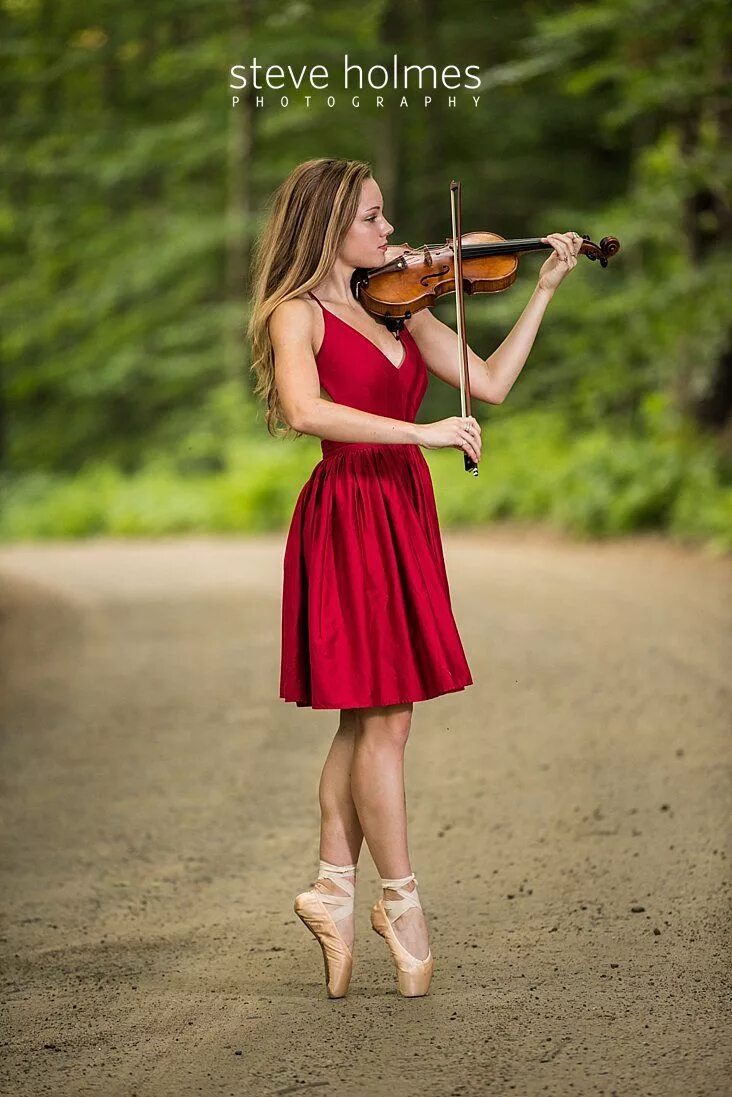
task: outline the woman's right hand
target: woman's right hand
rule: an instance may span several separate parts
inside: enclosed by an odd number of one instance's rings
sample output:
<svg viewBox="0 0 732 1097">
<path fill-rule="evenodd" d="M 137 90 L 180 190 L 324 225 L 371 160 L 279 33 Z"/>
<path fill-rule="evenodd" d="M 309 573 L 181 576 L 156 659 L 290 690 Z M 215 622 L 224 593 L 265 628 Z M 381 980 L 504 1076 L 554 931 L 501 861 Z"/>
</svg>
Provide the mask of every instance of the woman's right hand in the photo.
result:
<svg viewBox="0 0 732 1097">
<path fill-rule="evenodd" d="M 453 416 L 443 420 L 419 425 L 419 445 L 431 449 L 454 447 L 463 450 L 477 463 L 480 459 L 481 453 L 481 426 L 473 416 Z"/>
</svg>

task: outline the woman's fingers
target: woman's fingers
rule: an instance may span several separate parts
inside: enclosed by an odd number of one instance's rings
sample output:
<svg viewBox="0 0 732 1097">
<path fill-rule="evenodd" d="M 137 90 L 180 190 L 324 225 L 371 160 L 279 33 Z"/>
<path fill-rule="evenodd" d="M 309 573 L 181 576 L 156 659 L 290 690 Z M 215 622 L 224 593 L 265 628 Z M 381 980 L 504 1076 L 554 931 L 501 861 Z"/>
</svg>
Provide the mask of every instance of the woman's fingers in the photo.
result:
<svg viewBox="0 0 732 1097">
<path fill-rule="evenodd" d="M 583 240 L 581 236 L 575 232 L 571 231 L 567 234 L 570 237 L 571 245 L 574 254 L 576 257 L 579 253 L 583 243 Z"/>
<path fill-rule="evenodd" d="M 453 440 L 452 445 L 462 450 L 470 455 L 475 462 L 479 461 L 481 452 L 481 426 L 473 416 L 460 417 L 455 415 L 451 420 L 453 431 Z"/>
<path fill-rule="evenodd" d="M 464 431 L 459 437 L 457 441 L 458 446 L 470 455 L 476 462 L 479 458 L 479 451 L 474 444 L 469 435 Z"/>
<path fill-rule="evenodd" d="M 569 262 L 570 258 L 574 253 L 573 242 L 569 234 L 551 233 L 546 237 L 540 239 L 550 244 L 554 249 L 559 259 L 565 262 Z"/>
<path fill-rule="evenodd" d="M 551 233 L 540 239 L 552 246 L 555 252 L 557 260 L 566 264 L 568 270 L 573 269 L 577 263 L 577 257 L 583 241 L 579 235 L 570 230 L 565 233 Z"/>
<path fill-rule="evenodd" d="M 481 444 L 481 426 L 474 417 L 457 418 L 458 434 L 457 441 L 459 446 L 473 458 L 476 462 L 480 460 Z"/>
</svg>

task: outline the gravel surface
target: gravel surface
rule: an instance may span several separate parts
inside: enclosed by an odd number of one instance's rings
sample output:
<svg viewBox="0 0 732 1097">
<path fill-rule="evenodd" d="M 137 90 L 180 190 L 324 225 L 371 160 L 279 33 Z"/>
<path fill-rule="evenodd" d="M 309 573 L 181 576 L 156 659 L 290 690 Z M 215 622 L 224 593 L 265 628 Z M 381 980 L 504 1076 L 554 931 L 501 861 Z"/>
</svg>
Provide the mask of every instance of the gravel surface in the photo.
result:
<svg viewBox="0 0 732 1097">
<path fill-rule="evenodd" d="M 2 669 L 3 999 L 0 1091 L 14 1097 L 320 1094 L 347 1097 L 375 1094 L 662 1097 L 730 1094 L 730 737 L 732 562 L 651 539 L 579 544 L 540 531 L 504 529 L 444 536 L 453 604 L 476 685 L 463 692 L 416 705 L 406 761 L 411 854 L 431 934 L 436 972 L 427 998 L 399 997 L 388 951 L 367 921 L 379 878 L 365 845 L 360 859 L 355 970 L 347 999 L 327 1000 L 320 949 L 292 911 L 293 896 L 315 879 L 318 851 L 318 780 L 338 714 L 297 708 L 278 700 L 281 536 L 9 545 L 0 549 Z"/>
</svg>

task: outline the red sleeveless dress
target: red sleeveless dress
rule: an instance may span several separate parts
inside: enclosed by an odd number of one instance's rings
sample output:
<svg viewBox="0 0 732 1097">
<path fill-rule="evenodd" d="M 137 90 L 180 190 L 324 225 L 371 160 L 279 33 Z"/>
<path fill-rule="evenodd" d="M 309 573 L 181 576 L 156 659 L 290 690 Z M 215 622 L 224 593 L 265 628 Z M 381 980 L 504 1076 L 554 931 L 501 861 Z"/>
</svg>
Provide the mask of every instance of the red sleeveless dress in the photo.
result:
<svg viewBox="0 0 732 1097">
<path fill-rule="evenodd" d="M 316 709 L 351 709 L 421 701 L 473 684 L 452 611 L 429 465 L 418 445 L 321 441 L 322 457 L 298 496 L 287 538 L 283 563 L 280 698 Z M 319 303 L 323 312 L 325 333 L 316 361 L 322 387 L 334 402 L 413 423 L 427 388 L 427 367 L 408 329 L 402 330 L 403 362 L 397 368 L 373 342 Z"/>
</svg>

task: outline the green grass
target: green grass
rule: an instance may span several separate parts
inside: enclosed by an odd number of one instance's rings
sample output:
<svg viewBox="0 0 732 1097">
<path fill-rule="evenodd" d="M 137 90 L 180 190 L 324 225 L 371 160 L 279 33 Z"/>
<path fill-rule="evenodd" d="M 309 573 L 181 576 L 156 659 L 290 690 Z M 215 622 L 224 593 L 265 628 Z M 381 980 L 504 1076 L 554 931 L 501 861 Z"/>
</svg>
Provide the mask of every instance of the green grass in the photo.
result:
<svg viewBox="0 0 732 1097">
<path fill-rule="evenodd" d="M 641 435 L 601 427 L 577 434 L 558 412 L 538 410 L 483 424 L 483 458 L 478 479 L 463 472 L 461 454 L 454 450 L 425 452 L 433 477 L 440 519 L 444 528 L 483 526 L 506 518 L 518 522 L 543 522 L 581 538 L 618 536 L 648 530 L 663 532 L 675 540 L 702 544 L 717 553 L 732 551 L 732 482 L 713 441 L 699 437 L 688 426 L 666 422 L 655 403 L 648 401 Z M 124 475 L 111 465 L 90 465 L 73 477 L 36 474 L 4 478 L 0 540 L 78 539 L 93 536 L 153 536 L 183 532 L 252 532 L 287 528 L 298 494 L 321 454 L 317 439 L 281 442 L 265 438 L 261 441 L 228 442 L 224 472 L 182 475 L 171 461 L 157 460 L 133 475 Z"/>
</svg>

